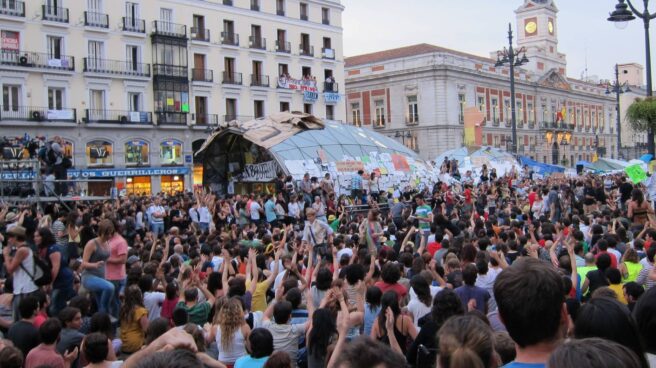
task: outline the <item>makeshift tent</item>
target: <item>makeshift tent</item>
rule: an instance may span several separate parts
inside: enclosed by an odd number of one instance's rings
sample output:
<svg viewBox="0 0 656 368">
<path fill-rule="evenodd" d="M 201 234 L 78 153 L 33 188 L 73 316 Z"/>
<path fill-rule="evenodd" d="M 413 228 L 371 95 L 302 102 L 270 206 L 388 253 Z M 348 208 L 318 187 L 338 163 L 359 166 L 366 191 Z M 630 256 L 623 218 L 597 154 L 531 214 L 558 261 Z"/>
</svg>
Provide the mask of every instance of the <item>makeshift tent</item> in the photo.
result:
<svg viewBox="0 0 656 368">
<path fill-rule="evenodd" d="M 221 127 L 211 134 L 196 155 L 203 163 L 203 185 L 218 193 L 243 193 L 249 191 L 260 192 L 260 185 L 266 191 L 279 172 L 300 181 L 305 173 L 320 178 L 329 173 L 336 183 L 338 193 L 349 193 L 351 177 L 359 170 L 378 173 L 381 192 L 398 187 L 432 185 L 436 178 L 431 166 L 424 161 L 412 150 L 394 140 L 374 131 L 330 121 L 323 121 L 307 114 L 287 112 L 245 122 L 235 121 Z"/>
<path fill-rule="evenodd" d="M 435 158 L 435 165 L 441 165 L 445 157 L 448 159 L 457 159 L 459 171 L 463 174 L 467 171 L 474 171 L 477 175 L 485 164 L 489 169 L 495 168 L 498 175 L 502 175 L 514 169 L 518 172 L 522 169 L 516 159 L 509 153 L 498 148 L 488 146 L 484 146 L 479 148 L 470 148 L 462 147 L 444 152 Z"/>
<path fill-rule="evenodd" d="M 627 162 L 612 159 L 604 158 L 600 158 L 588 167 L 593 170 L 603 172 L 620 171 L 624 169 L 628 164 Z"/>
<path fill-rule="evenodd" d="M 565 173 L 565 168 L 561 166 L 542 163 L 535 161 L 528 157 L 524 156 L 520 156 L 520 162 L 522 165 L 526 165 L 537 174 L 544 176 L 554 173 Z"/>
</svg>

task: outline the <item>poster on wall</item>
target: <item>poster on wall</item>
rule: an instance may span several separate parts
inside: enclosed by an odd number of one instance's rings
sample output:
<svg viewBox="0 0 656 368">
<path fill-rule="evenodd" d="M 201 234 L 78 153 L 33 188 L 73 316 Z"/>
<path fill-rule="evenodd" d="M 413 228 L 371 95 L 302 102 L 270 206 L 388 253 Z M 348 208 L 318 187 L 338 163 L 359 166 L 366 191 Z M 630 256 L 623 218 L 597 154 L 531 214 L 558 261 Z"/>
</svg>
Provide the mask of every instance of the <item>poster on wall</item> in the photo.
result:
<svg viewBox="0 0 656 368">
<path fill-rule="evenodd" d="M 356 172 L 360 170 L 364 170 L 364 166 L 363 162 L 359 161 L 340 161 L 336 162 L 336 170 L 340 172 Z"/>
<path fill-rule="evenodd" d="M 410 170 L 409 164 L 404 156 L 397 154 L 392 154 L 391 156 L 394 169 L 398 171 L 409 172 Z"/>
<path fill-rule="evenodd" d="M 244 169 L 242 174 L 241 181 L 248 182 L 267 182 L 271 181 L 275 179 L 277 174 L 277 169 L 278 167 L 275 161 L 268 161 L 263 163 L 253 164 L 249 164 L 245 165 Z"/>
<path fill-rule="evenodd" d="M 10 51 L 19 52 L 19 39 L 20 35 L 19 32 L 9 31 L 4 30 L 0 32 L 1 36 L 1 41 L 0 46 L 3 51 Z"/>
</svg>

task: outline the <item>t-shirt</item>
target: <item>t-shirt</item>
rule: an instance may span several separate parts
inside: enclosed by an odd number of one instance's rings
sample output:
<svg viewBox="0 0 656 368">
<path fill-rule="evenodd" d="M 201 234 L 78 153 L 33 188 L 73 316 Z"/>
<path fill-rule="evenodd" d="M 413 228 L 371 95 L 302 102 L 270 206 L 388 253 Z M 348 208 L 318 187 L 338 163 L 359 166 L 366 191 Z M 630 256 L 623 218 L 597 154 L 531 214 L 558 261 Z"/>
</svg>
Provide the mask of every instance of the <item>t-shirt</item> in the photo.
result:
<svg viewBox="0 0 656 368">
<path fill-rule="evenodd" d="M 268 360 L 268 356 L 260 358 L 253 358 L 250 356 L 244 356 L 236 360 L 233 368 L 262 368 Z"/>
<path fill-rule="evenodd" d="M 34 327 L 32 323 L 20 320 L 10 326 L 7 336 L 8 339 L 12 341 L 16 348 L 17 348 L 23 352 L 23 356 L 26 356 L 32 349 L 38 345 L 40 340 L 38 330 Z"/>
<path fill-rule="evenodd" d="M 463 306 L 467 306 L 470 299 L 474 299 L 476 302 L 476 309 L 483 313 L 487 313 L 486 308 L 488 301 L 491 297 L 488 291 L 482 288 L 475 286 L 464 285 L 453 290 L 460 298 Z"/>
<path fill-rule="evenodd" d="M 545 368 L 547 364 L 539 363 L 528 363 L 512 362 L 502 367 L 505 368 Z"/>
<path fill-rule="evenodd" d="M 260 311 L 264 312 L 267 308 L 266 297 L 266 293 L 270 285 L 266 282 L 259 282 L 256 287 L 255 292 L 252 297 L 252 301 L 251 310 L 254 311 Z M 249 289 L 250 287 L 250 282 L 246 282 L 246 288 Z"/>
<path fill-rule="evenodd" d="M 120 326 L 120 332 L 122 344 L 121 350 L 126 353 L 131 353 L 140 349 L 143 345 L 145 332 L 142 328 L 140 323 L 140 319 L 145 316 L 148 317 L 148 312 L 146 308 L 142 307 L 136 307 L 133 312 L 131 321 L 126 321 L 122 320 Z"/>
<path fill-rule="evenodd" d="M 427 250 L 430 254 L 432 258 L 433 257 L 437 251 L 441 249 L 441 244 L 437 242 L 432 242 L 427 245 Z"/>
<path fill-rule="evenodd" d="M 128 251 L 128 246 L 126 241 L 120 234 L 115 234 L 108 242 L 110 249 L 110 258 L 113 258 L 125 255 L 127 255 Z M 122 280 L 126 278 L 126 267 L 125 263 L 112 263 L 106 262 L 105 270 L 106 280 Z"/>
<path fill-rule="evenodd" d="M 418 206 L 415 211 L 415 215 L 417 218 L 424 219 L 428 219 L 431 212 L 431 207 L 425 204 L 424 205 Z M 423 230 L 427 230 L 430 229 L 430 223 L 428 222 L 420 221 L 419 224 L 419 229 Z"/>
<path fill-rule="evenodd" d="M 63 328 L 60 334 L 60 339 L 56 346 L 56 351 L 63 355 L 66 351 L 72 351 L 76 347 L 80 346 L 85 335 L 82 333 L 80 331 L 68 328 Z"/>
<path fill-rule="evenodd" d="M 39 344 L 36 348 L 32 349 L 27 356 L 25 362 L 25 368 L 34 368 L 40 366 L 47 366 L 51 368 L 64 368 L 64 361 L 63 356 L 56 352 L 54 345 L 49 345 Z"/>
<path fill-rule="evenodd" d="M 270 320 L 263 323 L 263 327 L 269 330 L 273 336 L 274 348 L 275 351 L 283 351 L 289 354 L 292 362 L 297 362 L 298 346 L 299 338 L 305 334 L 306 324 L 278 324 Z"/>
<path fill-rule="evenodd" d="M 189 318 L 189 322 L 202 326 L 208 322 L 208 318 L 211 307 L 209 302 L 196 303 L 193 307 L 188 307 L 184 301 L 180 301 L 176 307 L 177 308 L 182 308 L 186 310 L 188 314 Z"/>
<path fill-rule="evenodd" d="M 407 308 L 409 312 L 413 314 L 413 321 L 415 328 L 419 331 L 420 329 L 419 324 L 419 320 L 427 314 L 431 313 L 432 307 L 432 303 L 428 306 L 418 299 L 413 299 L 408 303 Z"/>
<path fill-rule="evenodd" d="M 250 216 L 252 220 L 260 220 L 260 212 L 261 207 L 258 202 L 254 201 L 253 200 L 250 206 Z"/>
<path fill-rule="evenodd" d="M 267 222 L 272 222 L 276 220 L 277 216 L 275 210 L 275 204 L 272 200 L 268 200 L 264 205 L 265 209 L 265 214 Z"/>
<path fill-rule="evenodd" d="M 387 283 L 382 281 L 375 282 L 375 286 L 379 288 L 383 294 L 388 291 L 393 291 L 397 293 L 399 301 L 403 299 L 407 294 L 408 292 L 405 286 L 402 285 L 398 283 L 390 284 Z"/>
<path fill-rule="evenodd" d="M 144 296 L 144 305 L 148 312 L 148 317 L 149 321 L 153 321 L 161 316 L 162 305 L 166 297 L 165 293 L 159 292 L 145 292 L 143 298 Z"/>
</svg>

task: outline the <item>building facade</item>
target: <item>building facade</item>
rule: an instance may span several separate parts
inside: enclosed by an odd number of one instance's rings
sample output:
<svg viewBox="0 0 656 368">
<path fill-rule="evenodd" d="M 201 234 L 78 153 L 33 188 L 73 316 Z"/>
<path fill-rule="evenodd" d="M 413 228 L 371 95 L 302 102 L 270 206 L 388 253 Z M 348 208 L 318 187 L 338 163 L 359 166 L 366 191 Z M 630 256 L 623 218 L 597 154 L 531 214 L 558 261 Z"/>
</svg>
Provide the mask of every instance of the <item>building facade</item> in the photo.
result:
<svg viewBox="0 0 656 368">
<path fill-rule="evenodd" d="M 509 67 L 495 67 L 497 51 L 488 58 L 427 44 L 421 44 L 401 48 L 346 58 L 347 114 L 349 123 L 371 128 L 396 139 L 416 151 L 425 159 L 432 159 L 444 151 L 462 146 L 464 135 L 464 112 L 467 107 L 476 107 L 484 114 L 481 137 L 482 144 L 511 149 L 511 110 Z M 598 83 L 590 83 L 566 77 L 566 57 L 557 50 L 557 9 L 552 0 L 526 0 L 516 12 L 519 48 L 523 47 L 530 61 L 525 67 L 515 68 L 518 153 L 542 162 L 571 166 L 580 160 L 593 160 L 595 156 L 617 157 L 615 133 L 615 102 L 613 97 L 605 94 L 606 86 Z"/>
<path fill-rule="evenodd" d="M 188 189 L 203 176 L 197 172 L 203 166 L 194 163 L 193 154 L 214 126 L 233 120 L 246 120 L 280 111 L 303 111 L 332 120 L 345 120 L 345 107 L 341 99 L 344 83 L 341 16 L 344 7 L 336 0 L 65 0 L 24 1 L 0 1 L 0 80 L 3 96 L 0 112 L 1 136 L 12 137 L 60 135 L 64 138 L 76 169 L 117 174 L 117 187 L 141 193 Z M 91 183 L 90 192 L 104 191 L 103 185 Z"/>
<path fill-rule="evenodd" d="M 635 63 L 628 63 L 626 64 L 618 64 L 618 74 L 619 84 L 623 86 L 619 104 L 620 114 L 621 144 L 620 157 L 629 160 L 634 158 L 638 158 L 642 155 L 647 153 L 647 133 L 633 130 L 626 118 L 626 112 L 630 105 L 638 98 L 646 98 L 646 89 L 644 84 L 643 71 L 644 69 L 642 65 Z M 615 97 L 615 90 L 611 85 L 608 89 L 609 94 Z"/>
</svg>

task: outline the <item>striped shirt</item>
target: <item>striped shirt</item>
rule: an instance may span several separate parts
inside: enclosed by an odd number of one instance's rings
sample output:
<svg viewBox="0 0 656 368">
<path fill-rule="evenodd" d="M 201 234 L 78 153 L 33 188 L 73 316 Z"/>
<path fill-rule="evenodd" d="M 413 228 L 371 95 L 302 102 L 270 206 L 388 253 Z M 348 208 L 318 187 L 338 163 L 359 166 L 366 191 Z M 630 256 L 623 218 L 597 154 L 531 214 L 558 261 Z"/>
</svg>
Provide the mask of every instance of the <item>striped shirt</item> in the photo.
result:
<svg viewBox="0 0 656 368">
<path fill-rule="evenodd" d="M 68 235 L 66 232 L 66 227 L 62 221 L 58 220 L 56 220 L 51 226 L 51 230 L 53 234 L 54 234 L 56 239 L 56 243 L 59 245 L 66 245 L 68 240 Z"/>
</svg>

